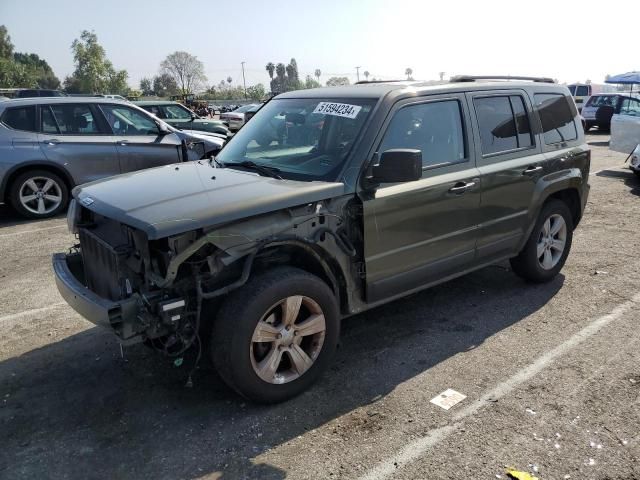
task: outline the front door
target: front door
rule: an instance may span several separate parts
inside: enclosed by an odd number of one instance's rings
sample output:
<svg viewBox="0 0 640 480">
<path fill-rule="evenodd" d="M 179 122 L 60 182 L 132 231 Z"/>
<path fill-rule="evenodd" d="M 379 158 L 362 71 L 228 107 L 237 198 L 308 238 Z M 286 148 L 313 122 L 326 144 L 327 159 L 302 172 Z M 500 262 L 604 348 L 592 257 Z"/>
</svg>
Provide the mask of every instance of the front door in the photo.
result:
<svg viewBox="0 0 640 480">
<path fill-rule="evenodd" d="M 180 139 L 174 134 L 161 134 L 154 120 L 142 112 L 125 105 L 113 104 L 101 104 L 100 107 L 113 133 L 120 161 L 120 169 L 123 173 L 180 162 L 182 158 Z"/>
<path fill-rule="evenodd" d="M 86 103 L 71 104 L 60 103 L 40 106 L 40 132 L 39 137 L 42 151 L 49 161 L 62 165 L 72 174 L 75 184 L 80 184 L 115 175 L 121 172 L 117 152 L 111 137 L 103 124 L 97 118 L 95 107 Z"/>
<path fill-rule="evenodd" d="M 403 293 L 462 271 L 473 263 L 474 259 L 481 186 L 479 176 L 469 144 L 468 131 L 469 117 L 463 94 L 455 94 L 418 100 L 414 99 L 403 101 L 395 106 L 376 149 L 378 155 L 389 149 L 405 148 L 422 150 L 423 177 L 417 181 L 398 184 L 382 184 L 375 190 L 363 194 L 365 261 L 367 280 L 367 301 L 371 303 Z"/>
</svg>

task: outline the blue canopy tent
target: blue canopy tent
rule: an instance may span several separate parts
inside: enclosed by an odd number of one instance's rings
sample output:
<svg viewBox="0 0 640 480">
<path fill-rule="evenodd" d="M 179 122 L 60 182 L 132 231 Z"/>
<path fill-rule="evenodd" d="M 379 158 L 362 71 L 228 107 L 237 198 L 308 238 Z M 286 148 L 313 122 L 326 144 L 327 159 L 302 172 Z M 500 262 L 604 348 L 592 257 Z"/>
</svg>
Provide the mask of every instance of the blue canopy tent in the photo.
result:
<svg viewBox="0 0 640 480">
<path fill-rule="evenodd" d="M 633 85 L 640 84 L 640 71 L 633 71 L 617 75 L 611 76 L 605 80 L 605 83 L 618 84 L 622 84 L 631 85 L 631 94 L 633 91 Z"/>
</svg>

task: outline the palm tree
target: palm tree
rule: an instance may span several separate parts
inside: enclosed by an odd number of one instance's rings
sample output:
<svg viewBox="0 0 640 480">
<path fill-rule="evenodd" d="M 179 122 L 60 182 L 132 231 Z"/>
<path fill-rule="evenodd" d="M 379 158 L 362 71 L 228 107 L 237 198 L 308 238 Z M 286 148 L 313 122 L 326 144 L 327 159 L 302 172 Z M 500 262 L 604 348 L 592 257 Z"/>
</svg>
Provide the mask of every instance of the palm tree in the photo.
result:
<svg viewBox="0 0 640 480">
<path fill-rule="evenodd" d="M 316 69 L 314 73 L 316 78 L 317 78 L 318 83 L 320 81 L 321 71 L 320 69 Z"/>
<path fill-rule="evenodd" d="M 271 62 L 270 62 L 266 65 L 266 69 L 268 73 L 271 80 L 273 80 L 274 73 L 275 69 L 275 65 Z"/>
<path fill-rule="evenodd" d="M 286 72 L 286 68 L 284 64 L 282 63 L 278 63 L 275 68 L 276 74 L 279 79 L 283 80 L 285 76 Z"/>
<path fill-rule="evenodd" d="M 411 80 L 412 78 L 413 70 L 410 68 L 406 68 L 405 71 L 405 75 L 407 76 L 407 80 Z"/>
<path fill-rule="evenodd" d="M 231 84 L 232 82 L 232 77 L 228 76 L 226 80 L 228 84 Z"/>
<path fill-rule="evenodd" d="M 364 71 L 363 75 L 364 75 L 366 81 L 368 81 L 368 78 L 370 74 L 368 71 Z"/>
</svg>

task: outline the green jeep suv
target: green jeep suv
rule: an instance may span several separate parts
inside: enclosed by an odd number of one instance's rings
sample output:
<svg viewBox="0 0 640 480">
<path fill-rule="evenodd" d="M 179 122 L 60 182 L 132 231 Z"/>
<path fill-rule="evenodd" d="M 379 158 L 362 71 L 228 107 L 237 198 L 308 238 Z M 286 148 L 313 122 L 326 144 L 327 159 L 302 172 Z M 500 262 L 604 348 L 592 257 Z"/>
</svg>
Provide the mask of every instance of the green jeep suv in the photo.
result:
<svg viewBox="0 0 640 480">
<path fill-rule="evenodd" d="M 242 395 L 254 401 L 278 403 L 300 393 L 316 381 L 331 362 L 342 319 L 499 261 L 510 259 L 514 273 L 533 283 L 552 280 L 564 266 L 587 200 L 590 152 L 569 90 L 546 79 L 460 77 L 440 86 L 415 82 L 364 83 L 353 86 L 294 91 L 274 97 L 211 161 L 190 162 L 175 168 L 162 167 L 76 187 L 68 221 L 80 240 L 71 253 L 54 255 L 53 262 L 58 289 L 69 304 L 89 320 L 112 330 L 124 344 L 143 342 L 168 356 L 182 356 L 187 349 L 204 347 L 224 381 Z"/>
</svg>

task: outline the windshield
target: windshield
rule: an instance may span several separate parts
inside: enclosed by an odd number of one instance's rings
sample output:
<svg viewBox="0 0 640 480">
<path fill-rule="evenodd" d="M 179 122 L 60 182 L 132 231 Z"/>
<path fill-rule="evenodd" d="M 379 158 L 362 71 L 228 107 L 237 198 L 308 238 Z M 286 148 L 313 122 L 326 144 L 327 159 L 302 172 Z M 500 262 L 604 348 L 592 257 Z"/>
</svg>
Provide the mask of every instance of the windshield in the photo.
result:
<svg viewBox="0 0 640 480">
<path fill-rule="evenodd" d="M 342 167 L 346 158 L 354 145 L 370 112 L 375 104 L 374 99 L 342 99 L 334 101 L 325 99 L 277 99 L 268 103 L 237 133 L 215 159 L 221 163 L 236 163 L 250 161 L 262 166 L 275 167 L 283 178 L 299 180 L 334 180 Z"/>
</svg>

